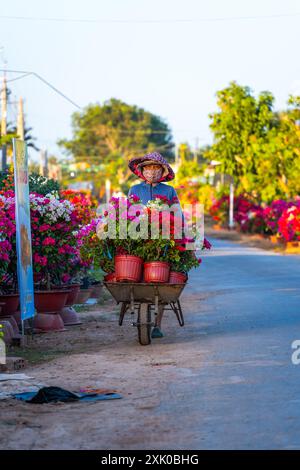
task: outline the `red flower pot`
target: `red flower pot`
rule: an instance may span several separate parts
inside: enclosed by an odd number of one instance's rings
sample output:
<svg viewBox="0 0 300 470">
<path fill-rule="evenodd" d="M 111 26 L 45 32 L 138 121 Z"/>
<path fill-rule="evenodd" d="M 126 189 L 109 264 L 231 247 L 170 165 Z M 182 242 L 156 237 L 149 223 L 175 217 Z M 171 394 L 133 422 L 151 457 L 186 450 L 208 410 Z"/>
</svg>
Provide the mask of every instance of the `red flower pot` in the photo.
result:
<svg viewBox="0 0 300 470">
<path fill-rule="evenodd" d="M 186 283 L 187 279 L 187 275 L 186 274 L 174 271 L 170 271 L 169 282 L 171 284 L 182 284 Z"/>
<path fill-rule="evenodd" d="M 65 305 L 68 295 L 71 292 L 68 290 L 54 290 L 50 291 L 35 291 L 34 296 L 35 307 L 38 313 L 59 313 Z"/>
<path fill-rule="evenodd" d="M 17 310 L 13 315 L 13 316 L 16 321 L 18 325 L 21 325 L 21 314 L 20 310 Z"/>
<path fill-rule="evenodd" d="M 63 308 L 59 315 L 63 321 L 63 322 L 65 326 L 78 325 L 83 323 L 80 321 L 78 313 L 74 310 L 74 308 L 70 306 L 67 306 Z"/>
<path fill-rule="evenodd" d="M 67 297 L 66 303 L 65 306 L 71 306 L 74 304 L 78 294 L 80 288 L 80 284 L 72 284 L 68 286 L 68 288 L 70 291 Z"/>
<path fill-rule="evenodd" d="M 90 298 L 92 290 L 92 288 L 88 288 L 86 289 L 80 289 L 78 292 L 75 302 L 75 304 L 83 304 Z"/>
<path fill-rule="evenodd" d="M 104 276 L 104 281 L 109 282 L 116 282 L 116 276 L 114 272 L 113 273 L 109 273 Z"/>
<path fill-rule="evenodd" d="M 38 272 L 34 272 L 33 275 L 33 279 L 34 283 L 38 283 L 42 281 L 44 276 L 42 273 Z"/>
<path fill-rule="evenodd" d="M 170 267 L 169 263 L 160 261 L 155 261 L 153 262 L 148 262 L 144 263 L 144 280 L 146 283 L 149 282 L 168 283 L 169 279 Z"/>
<path fill-rule="evenodd" d="M 43 313 L 41 314 L 37 314 L 34 318 L 34 328 L 41 331 L 63 331 L 65 330 L 64 326 L 64 322 L 59 314 L 55 314 Z"/>
<path fill-rule="evenodd" d="M 100 297 L 103 291 L 103 287 L 102 283 L 98 283 L 100 284 L 95 284 L 92 286 L 92 290 L 91 297 L 96 299 Z"/>
<path fill-rule="evenodd" d="M 117 255 L 115 258 L 115 273 L 117 281 L 124 281 L 139 282 L 141 278 L 143 261 L 140 257 L 132 255 Z"/>
<path fill-rule="evenodd" d="M 17 310 L 19 305 L 19 294 L 8 294 L 4 295 L 0 295 L 0 303 L 3 303 L 0 315 L 1 316 L 13 315 Z"/>
<path fill-rule="evenodd" d="M 14 336 L 14 333 L 13 328 L 11 324 L 8 320 L 2 320 L 1 323 L 3 330 L 2 330 L 4 335 L 3 338 L 4 342 L 6 345 L 10 345 Z"/>
<path fill-rule="evenodd" d="M 13 336 L 15 337 L 19 336 L 19 329 L 16 321 L 14 317 L 12 316 L 7 316 L 2 319 L 1 317 L 1 322 L 5 321 L 4 320 L 9 322 L 11 324 L 13 331 Z"/>
</svg>

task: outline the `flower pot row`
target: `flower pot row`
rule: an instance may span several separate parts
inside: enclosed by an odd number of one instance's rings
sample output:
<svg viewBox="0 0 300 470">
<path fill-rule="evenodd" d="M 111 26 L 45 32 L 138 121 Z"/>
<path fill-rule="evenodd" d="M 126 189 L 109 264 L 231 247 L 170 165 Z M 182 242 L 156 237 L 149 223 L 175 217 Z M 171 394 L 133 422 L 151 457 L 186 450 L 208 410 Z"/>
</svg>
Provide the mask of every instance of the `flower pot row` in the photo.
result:
<svg viewBox="0 0 300 470">
<path fill-rule="evenodd" d="M 48 290 L 36 290 L 34 294 L 36 312 L 43 313 L 52 313 L 61 311 L 63 307 L 70 307 L 77 303 L 83 303 L 92 295 L 99 296 L 101 293 L 102 285 L 94 286 L 88 289 L 80 289 L 80 284 L 72 284 L 70 285 L 62 286 L 56 289 Z M 2 316 L 13 315 L 18 310 L 19 304 L 19 293 L 10 293 L 6 294 L 0 295 L 0 301 L 3 305 L 0 313 L 0 317 Z"/>
<path fill-rule="evenodd" d="M 35 291 L 34 295 L 35 307 L 38 313 L 34 318 L 34 327 L 38 330 L 44 331 L 63 330 L 65 325 L 69 325 L 80 324 L 77 312 L 71 307 L 77 300 L 80 294 L 80 284 L 72 284 L 74 285 L 62 286 L 57 289 L 41 291 Z M 6 294 L 1 296 L 0 297 L 0 302 L 3 302 L 2 309 L 0 313 L 0 318 L 13 318 L 20 322 L 20 314 L 17 312 L 19 304 L 19 294 Z"/>
<path fill-rule="evenodd" d="M 134 255 L 117 255 L 115 258 L 115 272 L 107 274 L 105 277 L 105 281 L 110 282 L 124 282 L 169 283 L 176 284 L 181 283 L 185 283 L 187 279 L 187 274 L 171 271 L 169 262 L 157 261 L 144 262 L 142 258 Z"/>
<path fill-rule="evenodd" d="M 19 329 L 16 321 L 13 316 L 7 315 L 2 314 L 0 324 L 1 322 L 1 330 L 3 334 L 2 338 L 4 342 L 6 345 L 10 345 L 14 339 L 20 338 Z M 5 305 L 6 304 L 1 302 L 0 305 L 0 312 L 2 312 L 2 310 Z"/>
</svg>

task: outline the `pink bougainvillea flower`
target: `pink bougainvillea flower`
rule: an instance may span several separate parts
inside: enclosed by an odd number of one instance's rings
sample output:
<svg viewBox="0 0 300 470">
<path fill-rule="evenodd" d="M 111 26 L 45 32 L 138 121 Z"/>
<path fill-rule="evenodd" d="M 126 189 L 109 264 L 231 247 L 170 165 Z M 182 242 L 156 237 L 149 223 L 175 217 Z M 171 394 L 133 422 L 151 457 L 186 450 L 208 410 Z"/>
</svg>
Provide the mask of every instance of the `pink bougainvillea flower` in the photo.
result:
<svg viewBox="0 0 300 470">
<path fill-rule="evenodd" d="M 65 283 L 69 282 L 71 280 L 71 276 L 67 273 L 66 273 L 62 275 L 61 278 L 62 282 Z"/>
<path fill-rule="evenodd" d="M 203 244 L 203 248 L 207 249 L 211 249 L 212 246 L 210 242 L 205 238 L 204 239 Z"/>
<path fill-rule="evenodd" d="M 56 243 L 55 239 L 51 237 L 47 237 L 43 240 L 42 244 L 45 246 L 54 246 Z"/>
</svg>

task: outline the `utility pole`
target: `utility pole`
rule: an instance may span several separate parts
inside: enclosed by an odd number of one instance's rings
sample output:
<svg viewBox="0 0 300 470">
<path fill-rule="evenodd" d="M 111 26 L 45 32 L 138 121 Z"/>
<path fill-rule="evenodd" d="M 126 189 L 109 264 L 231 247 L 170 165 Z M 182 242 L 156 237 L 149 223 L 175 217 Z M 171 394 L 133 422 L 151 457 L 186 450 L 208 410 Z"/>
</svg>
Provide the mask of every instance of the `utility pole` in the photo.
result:
<svg viewBox="0 0 300 470">
<path fill-rule="evenodd" d="M 47 150 L 41 150 L 40 155 L 41 159 L 40 160 L 40 174 L 45 177 L 48 177 L 48 157 Z"/>
<path fill-rule="evenodd" d="M 179 163 L 178 147 L 177 143 L 176 145 L 175 143 L 175 166 L 177 167 Z"/>
<path fill-rule="evenodd" d="M 111 183 L 110 179 L 107 178 L 105 182 L 106 199 L 106 203 L 108 203 L 111 197 Z"/>
<path fill-rule="evenodd" d="M 198 159 L 198 155 L 199 143 L 199 139 L 197 136 L 195 139 L 195 145 L 194 158 L 194 162 L 197 163 Z"/>
<path fill-rule="evenodd" d="M 1 120 L 1 136 L 2 138 L 6 136 L 7 134 L 7 89 L 6 76 L 4 75 L 3 79 L 3 83 L 1 91 L 1 107 L 2 111 Z M 3 143 L 2 146 L 2 164 L 1 166 L 2 170 L 5 170 L 7 166 L 7 147 L 5 143 Z"/>
<path fill-rule="evenodd" d="M 234 227 L 234 186 L 232 181 L 230 184 L 229 207 L 229 229 L 233 229 Z"/>
<path fill-rule="evenodd" d="M 18 108 L 17 127 L 17 134 L 19 139 L 24 140 L 24 120 L 23 103 L 23 99 L 21 98 L 19 99 Z"/>
</svg>

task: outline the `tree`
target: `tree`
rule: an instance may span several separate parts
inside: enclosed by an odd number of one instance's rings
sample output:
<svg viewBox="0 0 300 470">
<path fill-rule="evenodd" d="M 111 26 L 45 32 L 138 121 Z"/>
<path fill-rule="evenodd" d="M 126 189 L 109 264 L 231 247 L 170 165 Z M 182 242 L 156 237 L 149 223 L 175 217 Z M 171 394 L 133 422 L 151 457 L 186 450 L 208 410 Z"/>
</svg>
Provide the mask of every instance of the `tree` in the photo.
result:
<svg viewBox="0 0 300 470">
<path fill-rule="evenodd" d="M 217 169 L 218 172 L 224 173 L 234 177 L 236 184 L 240 190 L 250 191 L 255 183 L 256 167 L 252 144 L 258 141 L 260 142 L 265 139 L 271 129 L 276 126 L 276 120 L 273 111 L 274 96 L 269 92 L 262 92 L 256 100 L 252 94 L 250 88 L 241 86 L 232 81 L 228 87 L 218 92 L 217 93 L 219 111 L 210 115 L 212 122 L 210 126 L 214 134 L 214 143 L 206 154 L 206 157 L 221 162 Z"/>
<path fill-rule="evenodd" d="M 180 143 L 178 146 L 178 155 L 180 164 L 183 165 L 185 162 L 190 161 L 193 159 L 193 153 L 188 143 Z"/>
<path fill-rule="evenodd" d="M 290 96 L 288 103 L 288 109 L 276 114 L 277 124 L 268 133 L 267 137 L 262 141 L 253 142 L 252 147 L 253 153 L 256 157 L 256 176 L 255 181 L 262 200 L 269 202 L 273 199 L 280 198 L 291 198 L 300 194 L 300 97 L 296 97 Z"/>
<path fill-rule="evenodd" d="M 173 159 L 173 144 L 171 131 L 163 119 L 134 105 L 129 105 L 117 99 L 112 99 L 102 104 L 92 104 L 88 106 L 81 112 L 74 113 L 72 117 L 73 137 L 70 141 L 65 139 L 59 141 L 59 145 L 78 162 L 83 160 L 93 165 L 104 164 L 107 168 L 106 173 L 116 179 L 116 177 L 123 182 L 127 182 L 131 174 L 127 167 L 128 160 L 132 157 L 144 154 L 151 151 L 157 150 L 168 159 Z M 108 175 L 99 175 L 103 179 Z M 113 168 L 114 174 L 110 173 Z"/>
</svg>

